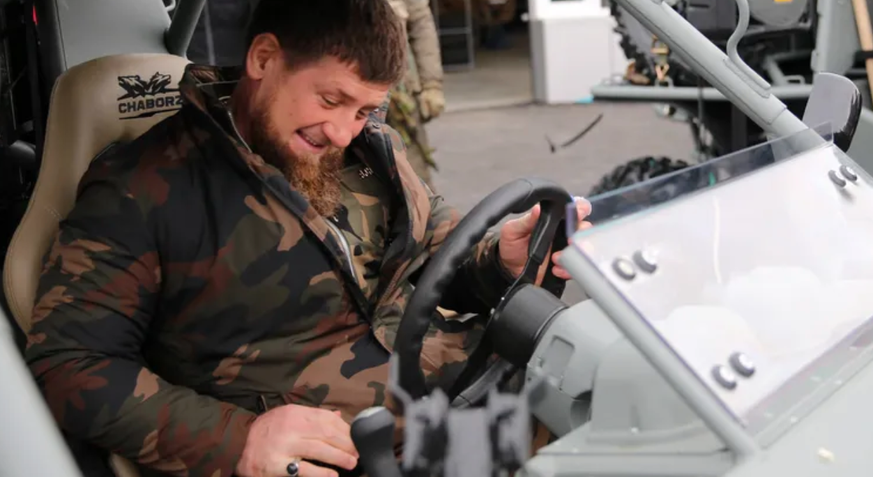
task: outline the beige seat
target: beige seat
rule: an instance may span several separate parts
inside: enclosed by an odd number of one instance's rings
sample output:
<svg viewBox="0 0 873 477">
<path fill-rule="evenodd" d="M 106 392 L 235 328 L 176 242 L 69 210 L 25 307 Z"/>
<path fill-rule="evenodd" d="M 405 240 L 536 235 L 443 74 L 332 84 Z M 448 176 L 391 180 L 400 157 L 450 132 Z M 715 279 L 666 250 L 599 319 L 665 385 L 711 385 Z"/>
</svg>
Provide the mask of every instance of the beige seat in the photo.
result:
<svg viewBox="0 0 873 477">
<path fill-rule="evenodd" d="M 78 183 L 92 160 L 110 144 L 127 142 L 137 137 L 180 107 L 178 83 L 189 60 L 177 56 L 154 54 L 134 54 L 104 57 L 75 66 L 66 72 L 57 80 L 52 93 L 41 166 L 34 191 L 25 214 L 14 235 L 7 252 L 3 281 L 4 290 L 13 316 L 23 330 L 28 332 L 43 257 L 53 241 L 60 222 L 74 206 Z M 126 477 L 139 475 L 134 465 L 114 454 L 109 461 L 117 475 Z"/>
</svg>

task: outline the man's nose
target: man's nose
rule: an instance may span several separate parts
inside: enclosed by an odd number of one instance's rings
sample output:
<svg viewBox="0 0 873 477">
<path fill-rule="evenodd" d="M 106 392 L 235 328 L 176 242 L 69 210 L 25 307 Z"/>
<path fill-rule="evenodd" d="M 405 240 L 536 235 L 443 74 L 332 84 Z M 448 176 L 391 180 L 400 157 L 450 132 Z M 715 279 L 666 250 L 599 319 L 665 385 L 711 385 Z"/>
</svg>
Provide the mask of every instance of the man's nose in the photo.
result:
<svg viewBox="0 0 873 477">
<path fill-rule="evenodd" d="M 355 136 L 359 134 L 363 125 L 359 126 L 357 121 L 331 121 L 324 123 L 323 131 L 333 146 L 343 148 L 347 147 L 351 142 Z"/>
</svg>

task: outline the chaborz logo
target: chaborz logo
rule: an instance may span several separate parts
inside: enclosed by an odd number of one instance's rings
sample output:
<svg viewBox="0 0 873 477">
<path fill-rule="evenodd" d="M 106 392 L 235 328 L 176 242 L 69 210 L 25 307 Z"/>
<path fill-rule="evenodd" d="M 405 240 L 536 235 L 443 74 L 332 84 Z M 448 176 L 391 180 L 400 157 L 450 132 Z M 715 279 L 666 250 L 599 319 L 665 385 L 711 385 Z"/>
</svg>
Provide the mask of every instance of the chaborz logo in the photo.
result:
<svg viewBox="0 0 873 477">
<path fill-rule="evenodd" d="M 132 119 L 148 117 L 155 114 L 177 110 L 182 106 L 182 100 L 178 89 L 169 87 L 172 82 L 171 76 L 157 72 L 149 80 L 144 80 L 138 75 L 118 76 L 118 83 L 125 93 L 118 98 L 118 111 L 122 119 Z"/>
</svg>

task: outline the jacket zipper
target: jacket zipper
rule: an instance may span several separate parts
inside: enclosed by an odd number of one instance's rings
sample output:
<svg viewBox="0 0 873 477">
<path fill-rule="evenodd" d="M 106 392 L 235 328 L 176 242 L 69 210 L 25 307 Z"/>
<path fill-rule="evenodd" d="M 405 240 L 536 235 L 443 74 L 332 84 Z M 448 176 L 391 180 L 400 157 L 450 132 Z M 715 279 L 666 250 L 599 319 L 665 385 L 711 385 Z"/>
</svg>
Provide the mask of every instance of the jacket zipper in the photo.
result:
<svg viewBox="0 0 873 477">
<path fill-rule="evenodd" d="M 384 289 L 381 297 L 377 304 L 377 308 L 382 306 L 393 291 L 400 278 L 404 274 L 397 270 L 394 273 L 392 278 L 387 287 Z M 411 219 L 406 231 L 406 237 L 405 250 L 409 250 L 415 245 L 412 236 L 412 226 Z M 409 264 L 411 267 L 412 263 Z"/>
<path fill-rule="evenodd" d="M 249 153 L 254 153 L 250 147 L 247 143 L 242 137 L 237 127 L 232 113 L 230 110 L 226 110 L 226 113 L 234 132 L 237 140 L 238 140 L 244 145 L 246 149 Z"/>
<path fill-rule="evenodd" d="M 403 274 L 398 269 L 394 273 L 392 278 L 388 285 L 384 290 L 377 304 L 377 308 L 382 306 L 393 291 Z M 407 217 L 408 223 L 406 231 L 406 237 L 405 250 L 411 250 L 414 246 L 413 234 L 412 213 L 407 206 Z M 399 196 L 401 200 L 404 200 L 405 195 L 401 183 L 401 193 Z M 392 154 L 394 153 L 390 151 L 390 138 L 388 144 L 385 148 L 387 153 Z M 403 257 L 398 257 L 397 260 L 399 260 Z M 386 249 L 386 256 L 387 254 L 387 247 Z"/>
<path fill-rule="evenodd" d="M 351 249 L 346 237 L 336 225 L 332 221 L 332 219 L 326 219 L 325 221 L 328 226 L 337 237 L 342 248 L 350 270 L 353 276 L 357 277 L 353 259 Z"/>
<path fill-rule="evenodd" d="M 400 275 L 399 271 L 395 271 L 394 275 L 388 285 L 384 290 L 381 298 L 378 303 L 378 307 L 381 307 L 383 305 L 387 298 L 393 290 L 399 280 Z"/>
<path fill-rule="evenodd" d="M 353 276 L 357 276 L 355 268 L 350 245 L 345 236 L 335 225 L 330 218 L 326 218 L 325 221 L 332 231 L 337 237 L 343 250 L 350 270 Z M 237 128 L 231 112 L 227 110 L 227 114 L 234 131 L 237 138 L 246 148 L 250 153 L 253 152 L 247 143 L 243 139 Z"/>
</svg>

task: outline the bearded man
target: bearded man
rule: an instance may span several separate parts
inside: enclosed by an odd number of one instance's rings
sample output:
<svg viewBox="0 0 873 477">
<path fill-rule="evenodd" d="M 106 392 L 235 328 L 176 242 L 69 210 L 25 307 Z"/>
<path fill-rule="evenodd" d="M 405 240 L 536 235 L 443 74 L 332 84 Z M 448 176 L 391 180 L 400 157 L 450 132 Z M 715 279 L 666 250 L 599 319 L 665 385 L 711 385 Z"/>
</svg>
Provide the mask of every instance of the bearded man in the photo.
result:
<svg viewBox="0 0 873 477">
<path fill-rule="evenodd" d="M 386 0 L 260 0 L 251 24 L 244 67 L 232 69 L 190 65 L 180 85 L 185 106 L 134 141 L 98 156 L 80 183 L 77 204 L 60 228 L 41 277 L 25 356 L 59 425 L 72 436 L 135 461 L 148 471 L 187 477 L 282 476 L 321 477 L 356 468 L 358 455 L 350 439 L 349 422 L 364 408 L 385 404 L 389 357 L 400 320 L 419 273 L 459 220 L 459 213 L 425 188 L 405 158 L 402 140 L 384 124 L 383 106 L 390 88 L 403 77 L 406 66 L 405 37 Z M 462 267 L 441 305 L 465 313 L 487 313 L 527 260 L 527 246 L 538 214 L 535 210 L 484 239 Z M 420 362 L 432 385 L 453 379 L 477 343 L 478 321 L 459 322 L 435 315 Z M 588 204 L 579 202 L 580 217 L 587 215 Z M 555 266 L 555 276 L 567 278 L 566 271 Z"/>
</svg>

